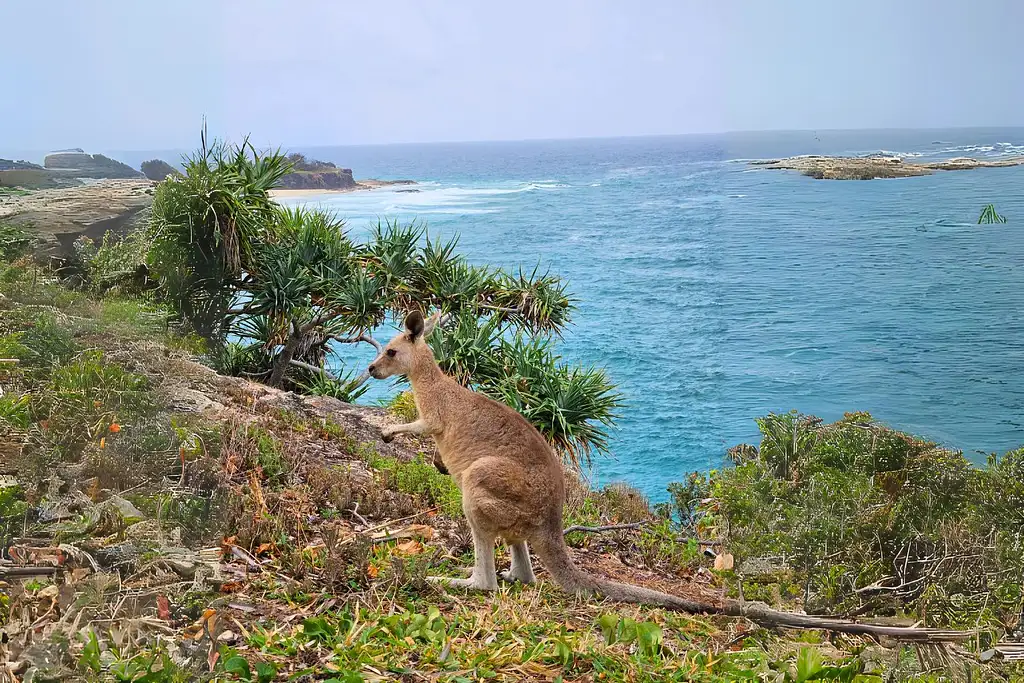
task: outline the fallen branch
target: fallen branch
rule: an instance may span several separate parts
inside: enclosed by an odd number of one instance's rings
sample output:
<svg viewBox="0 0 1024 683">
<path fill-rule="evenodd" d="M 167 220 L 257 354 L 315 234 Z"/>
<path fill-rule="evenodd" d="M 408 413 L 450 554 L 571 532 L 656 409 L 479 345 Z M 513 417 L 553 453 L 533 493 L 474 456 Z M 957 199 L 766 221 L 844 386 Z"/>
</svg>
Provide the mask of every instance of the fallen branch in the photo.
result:
<svg viewBox="0 0 1024 683">
<path fill-rule="evenodd" d="M 362 534 L 370 534 L 387 528 L 419 517 L 437 511 L 438 507 L 423 510 L 412 515 L 383 523 L 369 529 L 363 530 Z"/>
<path fill-rule="evenodd" d="M 602 526 L 595 526 L 573 525 L 568 527 L 563 530 L 563 535 L 567 535 L 571 532 L 577 532 L 596 533 L 616 530 L 635 529 L 643 526 L 648 523 L 646 521 L 634 522 L 636 523 L 606 525 Z"/>
<path fill-rule="evenodd" d="M 927 628 L 890 626 L 857 622 L 840 619 L 779 611 L 757 602 L 743 603 L 729 599 L 722 607 L 692 603 L 709 609 L 696 611 L 717 612 L 728 616 L 743 617 L 762 625 L 795 628 L 819 629 L 845 633 L 887 637 L 906 642 L 938 643 L 943 642 L 964 642 L 976 636 L 975 632 Z"/>
<path fill-rule="evenodd" d="M 358 512 L 359 506 L 359 501 L 355 501 L 352 511 L 351 509 L 349 513 L 365 527 L 369 527 L 370 526 L 367 520 Z"/>
<path fill-rule="evenodd" d="M 25 567 L 4 567 L 0 566 L 0 578 L 11 577 L 51 576 L 60 571 L 58 567 L 29 566 Z"/>
</svg>

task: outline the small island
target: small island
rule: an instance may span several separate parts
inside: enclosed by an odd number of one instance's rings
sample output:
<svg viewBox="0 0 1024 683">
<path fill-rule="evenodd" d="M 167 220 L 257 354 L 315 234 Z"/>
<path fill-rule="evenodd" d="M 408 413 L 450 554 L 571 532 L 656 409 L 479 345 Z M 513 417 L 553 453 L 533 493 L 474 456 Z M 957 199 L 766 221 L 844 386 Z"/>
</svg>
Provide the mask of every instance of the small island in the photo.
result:
<svg viewBox="0 0 1024 683">
<path fill-rule="evenodd" d="M 852 157 L 813 155 L 803 155 L 779 159 L 774 159 L 751 161 L 751 165 L 772 169 L 793 170 L 817 179 L 838 180 L 868 180 L 878 178 L 899 178 L 929 175 L 938 170 L 964 170 L 1024 165 L 1024 156 L 1011 157 L 993 160 L 982 160 L 966 157 L 959 157 L 941 161 L 920 163 L 904 161 L 900 156 L 876 155 L 861 157 Z"/>
</svg>

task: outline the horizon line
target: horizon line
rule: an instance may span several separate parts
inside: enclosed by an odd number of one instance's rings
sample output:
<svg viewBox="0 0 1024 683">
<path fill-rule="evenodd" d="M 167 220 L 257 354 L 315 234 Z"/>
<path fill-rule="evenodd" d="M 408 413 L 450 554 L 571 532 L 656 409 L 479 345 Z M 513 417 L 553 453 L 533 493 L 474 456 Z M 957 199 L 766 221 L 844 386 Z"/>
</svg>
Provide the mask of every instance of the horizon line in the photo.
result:
<svg viewBox="0 0 1024 683">
<path fill-rule="evenodd" d="M 563 142 L 691 137 L 709 137 L 735 135 L 772 133 L 781 134 L 805 133 L 809 134 L 863 132 L 909 132 L 1004 129 L 1024 129 L 1024 123 L 1005 125 L 973 125 L 936 127 L 932 126 L 916 128 L 912 127 L 821 128 L 791 128 L 741 129 L 710 132 L 661 133 L 560 137 L 495 138 L 487 139 L 373 142 L 355 143 L 297 143 L 276 145 L 277 149 L 288 150 L 306 148 L 347 147 L 375 147 L 437 145 L 507 144 L 529 142 Z M 157 151 L 179 151 L 193 148 L 180 148 L 153 146 L 145 148 L 128 148 L 106 147 L 106 151 L 133 153 Z M 20 151 L 47 154 L 54 153 L 59 150 L 55 149 L 30 149 Z M 230 141 L 230 137 L 218 138 Z"/>
</svg>

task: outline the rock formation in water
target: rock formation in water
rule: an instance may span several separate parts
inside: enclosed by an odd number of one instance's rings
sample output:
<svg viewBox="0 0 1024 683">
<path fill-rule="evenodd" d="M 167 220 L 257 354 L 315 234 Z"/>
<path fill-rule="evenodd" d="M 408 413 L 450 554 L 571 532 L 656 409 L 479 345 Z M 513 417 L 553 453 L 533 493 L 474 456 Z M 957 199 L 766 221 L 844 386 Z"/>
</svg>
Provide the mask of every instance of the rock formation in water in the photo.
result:
<svg viewBox="0 0 1024 683">
<path fill-rule="evenodd" d="M 865 157 L 850 157 L 808 155 L 779 159 L 754 161 L 750 164 L 772 169 L 795 170 L 805 175 L 819 179 L 854 180 L 868 180 L 876 178 L 897 178 L 929 175 L 936 170 L 963 170 L 1024 165 L 1024 157 L 1009 157 L 1000 159 L 982 160 L 964 157 L 949 159 L 944 161 L 920 163 L 905 161 L 899 157 L 876 155 Z"/>
</svg>

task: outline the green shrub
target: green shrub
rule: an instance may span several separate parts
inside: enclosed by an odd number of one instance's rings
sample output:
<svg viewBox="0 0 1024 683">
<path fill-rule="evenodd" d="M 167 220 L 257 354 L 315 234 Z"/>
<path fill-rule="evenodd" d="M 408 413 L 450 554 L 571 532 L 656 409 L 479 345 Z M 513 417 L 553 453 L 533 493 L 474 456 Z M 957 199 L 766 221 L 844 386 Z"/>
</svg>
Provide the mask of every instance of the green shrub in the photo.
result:
<svg viewBox="0 0 1024 683">
<path fill-rule="evenodd" d="M 5 394 L 0 397 L 0 427 L 5 425 L 12 428 L 23 430 L 28 429 L 31 423 L 31 416 L 29 407 L 31 396 L 27 394 L 23 395 Z"/>
<path fill-rule="evenodd" d="M 372 454 L 369 460 L 370 466 L 379 471 L 385 479 L 382 483 L 385 488 L 391 488 L 420 497 L 426 505 L 438 508 L 442 513 L 452 516 L 462 515 L 461 495 L 456 484 L 451 477 L 441 474 L 430 460 L 420 454 L 416 459 L 406 462 L 393 458 Z"/>
<path fill-rule="evenodd" d="M 6 223 L 0 223 L 0 257 L 5 261 L 14 261 L 30 252 L 36 240 L 26 231 L 22 227 Z"/>
<path fill-rule="evenodd" d="M 26 324 L 24 331 L 8 335 L 14 342 L 24 348 L 25 352 L 14 356 L 29 366 L 39 368 L 47 368 L 65 363 L 71 359 L 77 351 L 77 345 L 70 330 L 59 322 L 54 314 L 47 312 L 37 316 Z"/>
<path fill-rule="evenodd" d="M 762 432 L 761 445 L 731 450 L 735 466 L 711 474 L 708 497 L 699 504 L 700 525 L 723 536 L 728 550 L 737 557 L 739 574 L 759 574 L 766 566 L 796 573 L 807 589 L 808 608 L 837 612 L 869 607 L 874 613 L 910 611 L 933 623 L 966 623 L 972 619 L 1012 626 L 1023 604 L 1019 598 L 1024 564 L 1021 553 L 1022 456 L 1019 450 L 991 460 L 986 469 L 976 469 L 961 454 L 874 423 L 868 414 L 856 413 L 828 426 L 811 417 L 793 414 L 767 416 L 757 422 Z M 678 486 L 672 493 L 692 501 L 689 487 Z M 1009 598 L 1002 602 L 988 598 L 997 590 Z"/>
<path fill-rule="evenodd" d="M 99 245 L 89 238 L 82 237 L 74 243 L 76 256 L 82 267 L 88 286 L 100 294 L 114 289 L 119 293 L 137 293 L 147 288 L 146 267 L 148 253 L 152 245 L 151 235 L 145 230 L 134 230 L 121 238 L 108 230 Z"/>
</svg>

